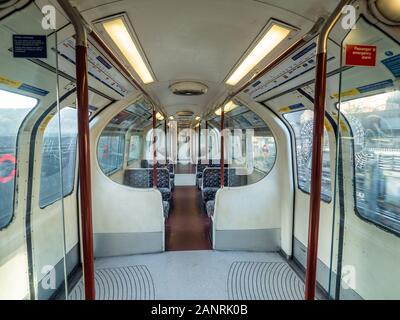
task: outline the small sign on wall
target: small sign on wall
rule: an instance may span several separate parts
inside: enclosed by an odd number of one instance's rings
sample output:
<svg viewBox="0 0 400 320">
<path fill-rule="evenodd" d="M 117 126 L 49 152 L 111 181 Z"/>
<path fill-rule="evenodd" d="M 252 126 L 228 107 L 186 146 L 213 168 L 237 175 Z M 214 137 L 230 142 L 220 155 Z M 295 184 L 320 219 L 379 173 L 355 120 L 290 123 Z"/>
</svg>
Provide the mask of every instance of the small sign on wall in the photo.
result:
<svg viewBox="0 0 400 320">
<path fill-rule="evenodd" d="M 43 35 L 13 35 L 13 58 L 40 58 L 47 59 L 47 37 Z"/>
<path fill-rule="evenodd" d="M 356 66 L 375 67 L 377 62 L 377 47 L 369 45 L 346 45 L 346 51 L 345 64 L 348 66 Z"/>
</svg>

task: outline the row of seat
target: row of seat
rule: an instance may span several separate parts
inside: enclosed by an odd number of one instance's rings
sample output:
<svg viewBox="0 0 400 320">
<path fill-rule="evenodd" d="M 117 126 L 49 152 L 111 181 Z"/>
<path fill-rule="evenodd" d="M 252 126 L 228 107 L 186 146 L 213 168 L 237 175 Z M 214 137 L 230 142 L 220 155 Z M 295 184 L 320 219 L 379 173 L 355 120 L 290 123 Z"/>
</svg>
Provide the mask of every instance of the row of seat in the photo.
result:
<svg viewBox="0 0 400 320">
<path fill-rule="evenodd" d="M 201 175 L 201 184 L 200 188 L 201 190 L 203 203 L 205 206 L 206 211 L 209 217 L 213 216 L 214 212 L 215 200 L 216 192 L 220 189 L 221 185 L 221 167 L 206 167 L 203 171 Z M 224 186 L 240 186 L 242 177 L 237 175 L 236 174 L 236 168 L 225 168 L 224 173 Z"/>
<path fill-rule="evenodd" d="M 174 165 L 168 162 L 164 163 L 158 162 L 156 162 L 156 167 L 159 168 L 166 168 L 169 170 L 171 187 L 173 190 L 175 186 L 175 169 Z M 153 168 L 153 162 L 146 160 L 141 160 L 141 168 Z"/>
<path fill-rule="evenodd" d="M 203 172 L 206 168 L 219 168 L 220 166 L 220 160 L 213 160 L 203 161 L 199 160 L 196 166 L 196 184 L 199 189 L 201 189 L 202 184 Z M 224 166 L 227 167 L 227 165 Z"/>
<path fill-rule="evenodd" d="M 134 168 L 125 170 L 124 177 L 124 185 L 136 188 L 153 188 L 153 179 L 154 169 L 146 168 Z M 157 188 L 161 193 L 162 196 L 164 213 L 165 217 L 168 217 L 171 205 L 172 197 L 172 188 L 171 181 L 174 181 L 168 168 L 156 168 L 157 184 Z"/>
</svg>

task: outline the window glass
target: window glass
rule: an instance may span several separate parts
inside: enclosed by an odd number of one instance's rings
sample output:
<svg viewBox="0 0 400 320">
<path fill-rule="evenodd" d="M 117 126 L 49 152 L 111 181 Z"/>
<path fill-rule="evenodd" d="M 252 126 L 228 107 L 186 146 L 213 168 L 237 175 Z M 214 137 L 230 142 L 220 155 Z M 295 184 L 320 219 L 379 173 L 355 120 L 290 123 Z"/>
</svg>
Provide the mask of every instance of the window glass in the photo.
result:
<svg viewBox="0 0 400 320">
<path fill-rule="evenodd" d="M 110 132 L 104 131 L 99 139 L 98 148 L 98 158 L 100 166 L 103 172 L 108 175 L 122 168 L 123 164 L 124 156 L 124 144 L 125 136 L 122 134 L 118 134 Z"/>
<path fill-rule="evenodd" d="M 267 174 L 271 169 L 273 167 L 276 155 L 276 148 L 275 141 L 273 137 L 263 136 L 253 136 L 252 138 L 254 154 L 254 168 Z"/>
<path fill-rule="evenodd" d="M 359 213 L 365 218 L 394 231 L 400 232 L 400 91 L 396 91 L 358 99 L 342 103 L 341 110 L 347 119 L 352 129 L 354 150 L 355 186 L 356 205 Z"/>
<path fill-rule="evenodd" d="M 309 110 L 300 111 L 284 114 L 284 116 L 292 128 L 295 136 L 298 183 L 299 188 L 306 193 L 310 193 L 311 185 L 312 154 L 313 132 L 313 111 Z M 328 202 L 331 201 L 331 178 L 330 157 L 329 138 L 326 129 L 324 129 L 323 163 L 321 199 Z"/>
<path fill-rule="evenodd" d="M 39 205 L 42 208 L 68 195 L 73 191 L 74 185 L 76 159 L 77 137 L 77 113 L 75 108 L 66 107 L 60 111 L 61 129 L 61 135 L 62 191 L 61 188 L 59 134 L 59 118 L 58 113 L 53 116 L 45 128 L 42 147 L 42 160 L 40 184 L 40 190 Z"/>
<path fill-rule="evenodd" d="M 38 100 L 30 97 L 7 91 L 0 89 L 0 229 L 4 228 L 12 221 L 14 199 L 15 179 L 17 162 L 16 157 L 18 132 L 22 122 L 29 112 L 38 104 Z"/>
<path fill-rule="evenodd" d="M 224 133 L 225 137 L 229 135 L 225 140 L 226 148 L 225 160 L 233 170 L 229 170 L 229 185 L 234 186 L 248 185 L 259 181 L 268 175 L 274 165 L 276 157 L 276 145 L 272 132 L 265 122 L 255 113 L 246 106 L 237 102 L 226 104 L 226 108 L 230 111 L 225 112 Z"/>
<path fill-rule="evenodd" d="M 152 127 L 152 108 L 146 101 L 140 100 L 130 105 L 114 116 L 104 129 L 99 139 L 97 147 L 97 156 L 100 167 L 105 174 L 110 176 L 117 171 L 123 169 L 124 161 L 141 160 L 141 149 L 144 144 L 143 137 L 145 133 Z M 112 178 L 115 182 L 123 184 L 123 175 L 114 175 Z M 129 148 L 126 160 L 125 157 L 125 139 Z"/>
<path fill-rule="evenodd" d="M 130 144 L 129 148 L 128 161 L 138 160 L 140 159 L 141 145 L 141 136 L 136 135 L 132 135 L 130 139 Z"/>
</svg>

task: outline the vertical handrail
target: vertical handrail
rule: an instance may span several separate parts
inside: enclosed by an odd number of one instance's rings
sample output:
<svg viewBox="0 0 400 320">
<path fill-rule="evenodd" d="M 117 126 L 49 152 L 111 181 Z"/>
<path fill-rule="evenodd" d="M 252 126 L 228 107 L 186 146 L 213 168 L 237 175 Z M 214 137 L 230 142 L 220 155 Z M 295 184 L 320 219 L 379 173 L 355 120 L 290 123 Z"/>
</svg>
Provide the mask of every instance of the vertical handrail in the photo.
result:
<svg viewBox="0 0 400 320">
<path fill-rule="evenodd" d="M 198 136 L 199 134 L 198 141 L 198 155 L 196 165 L 198 164 L 199 160 L 201 160 L 201 126 L 202 128 L 201 123 L 200 121 L 198 128 Z"/>
<path fill-rule="evenodd" d="M 225 154 L 224 137 L 225 117 L 225 108 L 223 105 L 221 108 L 221 116 L 220 133 L 221 145 L 220 158 L 221 156 L 220 163 L 220 184 L 221 188 L 224 188 L 224 183 L 225 167 L 224 169 L 225 163 Z"/>
<path fill-rule="evenodd" d="M 315 84 L 314 120 L 312 159 L 311 188 L 309 220 L 307 264 L 305 288 L 305 300 L 315 300 L 318 251 L 319 220 L 320 218 L 320 203 L 322 180 L 323 147 L 326 91 L 327 79 L 327 50 L 328 36 L 335 25 L 341 17 L 344 6 L 350 4 L 353 0 L 341 0 L 341 1 L 322 28 L 318 39 Z"/>
<path fill-rule="evenodd" d="M 71 21 L 75 29 L 76 35 L 76 66 L 77 108 L 79 159 L 80 195 L 80 204 L 82 231 L 83 267 L 83 272 L 85 295 L 85 300 L 95 300 L 94 270 L 93 235 L 91 188 L 90 140 L 89 119 L 88 76 L 88 52 L 87 31 L 85 26 L 81 19 L 78 10 L 71 6 L 68 0 L 57 0 Z"/>
<path fill-rule="evenodd" d="M 206 128 L 205 135 L 205 161 L 208 165 L 209 157 L 209 147 L 208 145 L 209 143 L 208 138 L 209 140 L 208 131 L 209 128 L 208 121 L 205 121 L 205 130 Z"/>
<path fill-rule="evenodd" d="M 154 107 L 153 110 L 153 117 L 152 121 L 153 137 L 153 141 L 152 145 L 153 149 L 153 188 L 157 188 L 157 158 L 156 141 L 157 137 L 156 134 L 156 111 Z"/>
<path fill-rule="evenodd" d="M 167 149 L 168 147 L 168 143 L 167 138 L 168 140 L 167 133 L 167 121 L 165 118 L 164 125 L 164 136 L 165 142 L 164 140 L 165 154 L 165 163 L 168 164 L 168 153 Z"/>
</svg>

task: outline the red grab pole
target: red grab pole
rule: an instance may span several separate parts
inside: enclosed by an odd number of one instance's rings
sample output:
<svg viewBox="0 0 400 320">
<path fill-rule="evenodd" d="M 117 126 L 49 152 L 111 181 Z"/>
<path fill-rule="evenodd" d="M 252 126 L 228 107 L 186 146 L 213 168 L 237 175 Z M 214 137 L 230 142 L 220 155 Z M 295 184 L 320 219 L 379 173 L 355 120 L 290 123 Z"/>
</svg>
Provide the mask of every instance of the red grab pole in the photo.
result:
<svg viewBox="0 0 400 320">
<path fill-rule="evenodd" d="M 76 35 L 76 79 L 77 101 L 78 142 L 79 151 L 80 210 L 82 229 L 83 272 L 84 288 L 86 300 L 95 300 L 94 264 L 93 241 L 92 206 L 91 195 L 91 182 L 90 143 L 88 89 L 88 56 L 87 49 L 88 45 L 87 38 L 87 30 L 78 10 L 69 3 L 69 1 L 57 0 L 67 15 L 74 27 Z"/>
<path fill-rule="evenodd" d="M 319 53 L 317 56 L 317 73 L 315 89 L 316 96 L 315 97 L 314 120 L 313 140 L 312 159 L 311 192 L 310 204 L 309 223 L 308 245 L 307 264 L 306 278 L 305 297 L 308 300 L 313 300 L 315 296 L 317 264 L 319 227 L 320 209 L 320 202 L 322 179 L 322 156 L 323 136 L 325 113 L 325 102 L 326 82 L 324 79 L 326 76 L 326 68 L 327 64 L 326 57 L 326 53 Z M 318 91 L 320 95 L 316 95 Z"/>
<path fill-rule="evenodd" d="M 224 141 L 224 137 L 225 117 L 224 106 L 222 106 L 221 109 L 221 128 L 220 132 L 221 136 L 221 148 L 220 171 L 220 185 L 222 189 L 224 186 L 224 174 L 225 170 L 224 166 L 225 162 L 224 156 L 225 158 Z"/>
<path fill-rule="evenodd" d="M 321 30 L 318 41 L 316 74 L 314 108 L 314 125 L 313 138 L 312 161 L 311 190 L 309 220 L 307 264 L 305 288 L 305 300 L 315 300 L 317 268 L 319 226 L 320 216 L 320 201 L 322 181 L 323 138 L 324 132 L 325 108 L 327 72 L 327 47 L 328 37 L 332 29 L 341 16 L 342 12 L 344 6 L 352 2 L 352 0 L 342 0 L 328 19 Z"/>
<path fill-rule="evenodd" d="M 157 188 L 157 158 L 156 141 L 157 137 L 156 132 L 156 111 L 153 107 L 153 121 L 152 125 L 153 131 L 153 188 Z"/>
<path fill-rule="evenodd" d="M 93 235 L 91 192 L 91 175 L 90 152 L 89 114 L 88 101 L 87 46 L 76 45 L 76 75 L 77 79 L 78 127 L 79 162 L 81 214 L 82 232 L 83 258 L 83 271 L 85 287 L 85 296 L 86 300 L 95 300 L 94 270 Z"/>
</svg>

